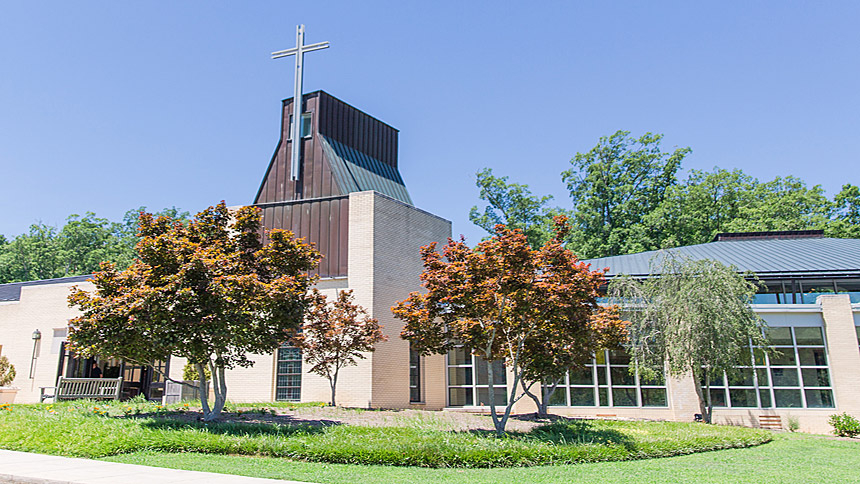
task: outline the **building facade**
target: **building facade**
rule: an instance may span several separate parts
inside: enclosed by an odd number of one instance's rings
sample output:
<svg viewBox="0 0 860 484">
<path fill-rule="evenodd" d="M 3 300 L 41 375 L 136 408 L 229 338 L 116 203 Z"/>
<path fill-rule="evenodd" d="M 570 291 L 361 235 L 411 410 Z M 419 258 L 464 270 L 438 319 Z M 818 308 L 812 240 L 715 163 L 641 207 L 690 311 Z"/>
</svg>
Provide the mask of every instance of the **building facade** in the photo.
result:
<svg viewBox="0 0 860 484">
<path fill-rule="evenodd" d="M 420 247 L 432 242 L 444 243 L 451 234 L 451 222 L 415 207 L 398 170 L 398 130 L 321 91 L 303 96 L 300 173 L 291 173 L 290 115 L 293 99 L 283 100 L 281 136 L 253 203 L 262 209 L 264 227 L 286 229 L 314 244 L 324 257 L 317 271 L 319 289 L 331 298 L 340 290 L 353 290 L 356 301 L 380 322 L 388 338 L 356 365 L 342 370 L 338 386 L 338 404 L 355 407 L 398 408 L 485 412 L 491 390 L 503 402 L 512 379 L 498 362 L 497 381 L 487 382 L 485 361 L 462 350 L 422 358 L 410 352 L 408 343 L 399 337 L 403 323 L 393 318 L 390 307 L 420 288 Z M 750 361 L 735 379 L 715 381 L 710 395 L 715 403 L 715 422 L 759 426 L 765 417 L 777 417 L 784 428 L 795 418 L 803 431 L 828 433 L 827 417 L 838 412 L 860 415 L 860 239 L 825 239 L 820 233 L 806 232 L 727 234 L 711 243 L 674 249 L 690 257 L 714 259 L 757 274 L 763 285 L 752 307 L 767 323 L 769 339 L 780 352 L 778 357 L 751 350 Z M 165 383 L 152 369 L 110 360 L 80 360 L 65 348 L 66 324 L 77 313 L 65 303 L 71 287 L 93 288 L 83 277 L 0 285 L 0 354 L 7 355 L 17 369 L 18 402 L 38 402 L 40 386 L 52 386 L 59 376 L 91 376 L 94 363 L 102 376 L 124 376 L 123 396 L 162 397 Z M 599 352 L 587 366 L 570 372 L 553 395 L 550 412 L 570 416 L 691 421 L 700 410 L 692 378 L 659 378 L 648 380 L 630 372 L 630 360 L 623 350 Z M 326 379 L 309 373 L 297 349 L 284 345 L 267 354 L 251 355 L 255 365 L 227 372 L 228 398 L 234 401 L 327 401 L 331 393 Z M 607 276 L 648 276 L 653 252 L 590 260 L 593 269 L 608 267 Z M 181 379 L 184 360 L 173 357 L 161 367 L 173 378 Z M 526 397 L 513 406 L 516 413 L 535 412 L 534 403 Z"/>
</svg>

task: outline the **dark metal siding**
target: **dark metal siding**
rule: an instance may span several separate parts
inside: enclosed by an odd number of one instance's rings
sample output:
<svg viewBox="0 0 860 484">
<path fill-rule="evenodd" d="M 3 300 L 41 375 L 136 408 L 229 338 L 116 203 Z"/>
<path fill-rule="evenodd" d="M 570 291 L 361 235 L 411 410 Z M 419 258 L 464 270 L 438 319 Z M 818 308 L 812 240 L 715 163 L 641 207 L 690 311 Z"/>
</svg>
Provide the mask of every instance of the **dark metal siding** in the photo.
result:
<svg viewBox="0 0 860 484">
<path fill-rule="evenodd" d="M 312 112 L 312 137 L 302 139 L 302 171 L 297 182 L 290 181 L 291 142 L 289 138 L 289 118 L 292 111 L 293 98 L 283 100 L 280 139 L 253 203 L 263 208 L 263 226 L 268 229 L 277 228 L 288 230 L 314 244 L 324 257 L 317 272 L 322 277 L 346 276 L 348 244 L 348 193 L 354 191 L 375 190 L 409 203 L 409 196 L 397 170 L 397 154 L 398 130 L 382 122 L 322 91 L 303 95 L 304 112 Z M 359 176 L 362 183 L 347 183 L 345 177 Z M 337 174 L 332 171 L 333 163 L 337 164 Z M 332 152 L 337 159 L 333 161 L 328 157 Z M 325 137 L 335 142 L 324 141 Z"/>
<path fill-rule="evenodd" d="M 282 202 L 259 205 L 263 213 L 263 226 L 269 228 L 278 228 L 291 231 L 295 235 L 314 245 L 323 256 L 317 270 L 311 273 L 323 277 L 343 277 L 347 275 L 348 233 L 348 196 L 340 196 L 316 199 Z"/>
</svg>

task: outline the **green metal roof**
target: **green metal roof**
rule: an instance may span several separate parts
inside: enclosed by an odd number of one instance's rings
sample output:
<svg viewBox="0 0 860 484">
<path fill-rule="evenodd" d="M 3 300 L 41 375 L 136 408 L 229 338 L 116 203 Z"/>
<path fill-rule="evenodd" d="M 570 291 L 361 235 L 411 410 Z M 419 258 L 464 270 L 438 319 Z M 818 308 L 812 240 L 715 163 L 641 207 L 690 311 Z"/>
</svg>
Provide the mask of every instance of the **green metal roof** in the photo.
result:
<svg viewBox="0 0 860 484">
<path fill-rule="evenodd" d="M 772 239 L 726 240 L 670 249 L 665 249 L 670 252 L 676 252 L 697 260 L 706 259 L 716 260 L 726 265 L 733 265 L 741 271 L 752 271 L 761 277 L 768 276 L 809 276 L 860 275 L 860 239 L 812 238 L 799 238 L 795 239 Z M 594 269 L 610 268 L 606 274 L 610 277 L 623 274 L 634 276 L 642 276 L 651 274 L 651 265 L 659 251 L 650 251 L 640 253 L 584 260 Z"/>
<path fill-rule="evenodd" d="M 408 204 L 412 205 L 412 201 L 397 169 L 333 139 L 323 135 L 319 135 L 324 154 L 329 161 L 336 181 L 342 193 L 346 193 L 373 190 Z"/>
</svg>

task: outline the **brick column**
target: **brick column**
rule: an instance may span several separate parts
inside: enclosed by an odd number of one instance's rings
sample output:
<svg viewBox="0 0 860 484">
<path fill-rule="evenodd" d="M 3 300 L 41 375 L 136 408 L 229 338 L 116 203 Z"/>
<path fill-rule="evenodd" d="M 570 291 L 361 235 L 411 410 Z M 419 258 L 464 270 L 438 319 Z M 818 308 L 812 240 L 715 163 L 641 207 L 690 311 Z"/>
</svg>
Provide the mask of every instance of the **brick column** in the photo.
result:
<svg viewBox="0 0 860 484">
<path fill-rule="evenodd" d="M 818 297 L 818 302 L 821 306 L 825 332 L 828 346 L 828 353 L 831 379 L 838 412 L 848 412 L 856 417 L 860 417 L 860 355 L 851 304 L 848 295 L 823 295 Z"/>
</svg>

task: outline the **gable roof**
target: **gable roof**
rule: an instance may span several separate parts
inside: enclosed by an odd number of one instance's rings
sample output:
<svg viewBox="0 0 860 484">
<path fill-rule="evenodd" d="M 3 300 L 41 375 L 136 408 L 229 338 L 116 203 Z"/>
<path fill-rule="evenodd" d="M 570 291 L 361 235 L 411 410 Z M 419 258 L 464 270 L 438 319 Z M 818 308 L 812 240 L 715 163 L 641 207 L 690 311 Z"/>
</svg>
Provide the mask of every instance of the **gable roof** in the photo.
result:
<svg viewBox="0 0 860 484">
<path fill-rule="evenodd" d="M 91 279 L 92 275 L 82 275 L 80 276 L 75 276 L 60 278 L 30 281 L 0 284 L 0 302 L 19 301 L 20 299 L 21 290 L 23 287 L 45 285 L 68 283 L 83 282 Z"/>
<path fill-rule="evenodd" d="M 760 277 L 779 277 L 784 276 L 805 277 L 847 275 L 860 276 L 860 239 L 812 238 L 797 238 L 793 239 L 771 239 L 725 240 L 664 250 L 668 252 L 676 252 L 696 260 L 707 259 L 715 260 L 726 265 L 734 265 L 740 272 L 750 271 L 755 273 Z M 651 262 L 660 251 L 649 251 L 640 253 L 584 260 L 594 269 L 610 268 L 606 275 L 610 277 L 624 274 L 632 276 L 646 276 L 650 274 Z"/>
</svg>

